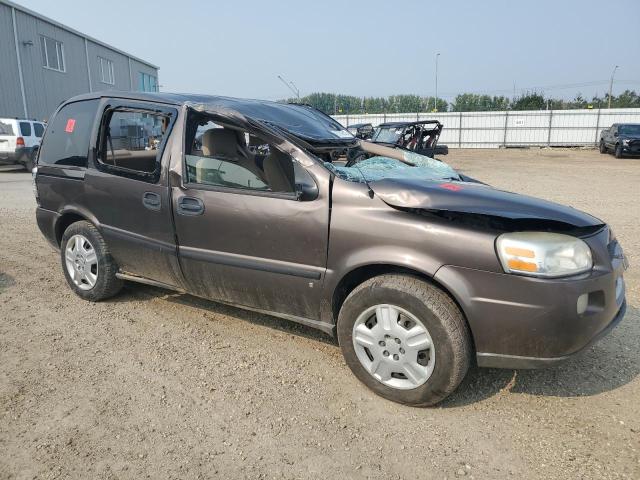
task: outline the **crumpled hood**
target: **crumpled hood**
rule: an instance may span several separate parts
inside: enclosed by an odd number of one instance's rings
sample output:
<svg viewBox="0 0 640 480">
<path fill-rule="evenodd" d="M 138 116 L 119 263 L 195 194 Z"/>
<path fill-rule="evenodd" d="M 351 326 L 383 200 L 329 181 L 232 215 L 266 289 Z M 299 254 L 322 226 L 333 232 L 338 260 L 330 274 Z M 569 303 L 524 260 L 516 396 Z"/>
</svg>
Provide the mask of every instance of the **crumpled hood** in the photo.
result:
<svg viewBox="0 0 640 480">
<path fill-rule="evenodd" d="M 419 179 L 387 179 L 369 183 L 371 188 L 386 204 L 397 207 L 487 215 L 512 219 L 536 219 L 562 222 L 577 227 L 589 227 L 605 224 L 600 220 L 574 208 L 527 196 L 499 190 L 487 185 L 472 182 L 444 181 L 427 181 Z"/>
</svg>

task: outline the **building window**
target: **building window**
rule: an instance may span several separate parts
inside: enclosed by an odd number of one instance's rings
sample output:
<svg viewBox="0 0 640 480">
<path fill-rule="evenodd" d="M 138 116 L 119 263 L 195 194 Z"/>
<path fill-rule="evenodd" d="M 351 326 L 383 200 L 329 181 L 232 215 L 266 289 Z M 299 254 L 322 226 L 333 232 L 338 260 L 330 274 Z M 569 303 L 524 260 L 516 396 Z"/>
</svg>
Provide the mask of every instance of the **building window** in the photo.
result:
<svg viewBox="0 0 640 480">
<path fill-rule="evenodd" d="M 145 92 L 157 92 L 158 90 L 157 81 L 157 77 L 155 76 L 140 72 L 139 83 L 139 90 Z"/>
<path fill-rule="evenodd" d="M 65 72 L 64 52 L 63 43 L 45 36 L 40 36 L 42 60 L 43 67 L 61 72 Z"/>
<path fill-rule="evenodd" d="M 101 57 L 98 57 L 101 78 L 101 82 L 111 85 L 115 85 L 114 66 L 112 61 Z"/>
</svg>

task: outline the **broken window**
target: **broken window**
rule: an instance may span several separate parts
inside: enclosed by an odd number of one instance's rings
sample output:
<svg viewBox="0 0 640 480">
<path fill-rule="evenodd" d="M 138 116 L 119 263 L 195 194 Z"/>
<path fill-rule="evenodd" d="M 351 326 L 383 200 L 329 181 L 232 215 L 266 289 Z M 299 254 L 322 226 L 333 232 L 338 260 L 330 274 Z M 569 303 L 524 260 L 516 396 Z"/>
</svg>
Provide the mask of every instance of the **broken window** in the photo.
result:
<svg viewBox="0 0 640 480">
<path fill-rule="evenodd" d="M 327 162 L 325 166 L 341 178 L 348 181 L 363 183 L 387 179 L 400 179 L 445 180 L 458 180 L 459 176 L 455 170 L 446 163 L 409 151 L 401 151 L 405 160 L 414 165 L 409 165 L 393 158 L 382 156 L 375 156 L 361 161 L 350 167 L 337 166 Z"/>
<path fill-rule="evenodd" d="M 295 185 L 293 161 L 291 157 L 260 137 L 245 131 L 227 126 L 223 126 L 209 118 L 200 114 L 190 114 L 187 130 L 187 146 L 185 158 L 185 179 L 187 183 L 202 185 L 255 191 L 293 194 Z"/>
<path fill-rule="evenodd" d="M 165 115 L 143 111 L 123 109 L 107 110 L 103 122 L 103 126 L 99 159 L 100 163 L 107 167 L 112 167 L 114 174 L 119 171 L 142 174 L 150 174 L 159 172 L 160 164 L 160 146 L 164 139 L 169 121 L 169 117 Z"/>
</svg>

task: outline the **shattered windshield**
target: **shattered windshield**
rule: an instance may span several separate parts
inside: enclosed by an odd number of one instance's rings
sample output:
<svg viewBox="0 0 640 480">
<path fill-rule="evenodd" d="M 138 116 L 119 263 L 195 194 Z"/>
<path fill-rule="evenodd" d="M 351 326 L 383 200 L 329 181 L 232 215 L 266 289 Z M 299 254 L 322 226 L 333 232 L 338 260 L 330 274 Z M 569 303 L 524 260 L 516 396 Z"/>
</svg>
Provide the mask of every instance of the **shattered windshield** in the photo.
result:
<svg viewBox="0 0 640 480">
<path fill-rule="evenodd" d="M 375 156 L 359 162 L 351 167 L 337 166 L 327 161 L 324 165 L 343 180 L 361 183 L 371 182 L 388 179 L 460 180 L 457 172 L 447 164 L 438 160 L 412 152 L 403 151 L 405 160 L 416 165 L 412 166 L 392 158 L 383 156 Z"/>
<path fill-rule="evenodd" d="M 386 127 L 384 128 L 379 128 L 375 136 L 374 141 L 377 142 L 395 144 L 399 139 L 403 131 L 403 127 Z"/>
</svg>

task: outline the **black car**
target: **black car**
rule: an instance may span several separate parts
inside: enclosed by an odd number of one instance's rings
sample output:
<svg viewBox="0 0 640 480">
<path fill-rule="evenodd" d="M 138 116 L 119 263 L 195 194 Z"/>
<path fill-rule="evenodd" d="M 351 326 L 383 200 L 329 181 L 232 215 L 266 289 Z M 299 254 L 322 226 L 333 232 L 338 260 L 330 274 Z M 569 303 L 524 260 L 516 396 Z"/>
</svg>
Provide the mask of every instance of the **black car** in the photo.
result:
<svg viewBox="0 0 640 480">
<path fill-rule="evenodd" d="M 626 124 L 613 124 L 610 128 L 602 130 L 599 143 L 599 149 L 600 153 L 606 153 L 612 151 L 616 158 L 622 158 L 623 155 L 640 155 L 640 124 L 634 123 L 628 123 Z"/>
<path fill-rule="evenodd" d="M 372 142 L 396 146 L 413 151 L 419 154 L 431 157 L 448 154 L 448 146 L 437 144 L 443 128 L 443 124 L 436 120 L 424 120 L 426 121 L 404 122 L 392 122 L 380 124 L 371 139 Z"/>
</svg>

